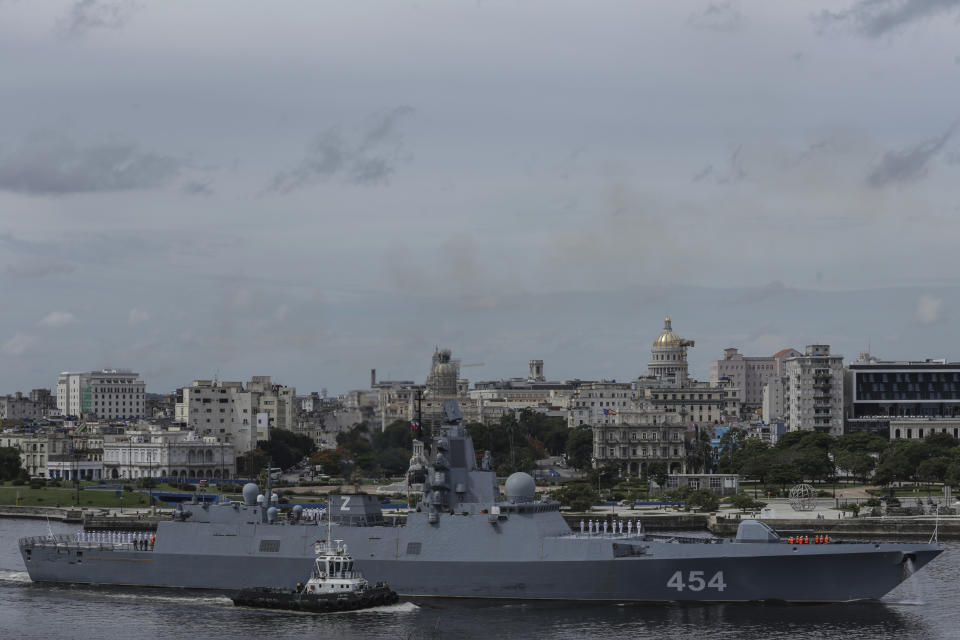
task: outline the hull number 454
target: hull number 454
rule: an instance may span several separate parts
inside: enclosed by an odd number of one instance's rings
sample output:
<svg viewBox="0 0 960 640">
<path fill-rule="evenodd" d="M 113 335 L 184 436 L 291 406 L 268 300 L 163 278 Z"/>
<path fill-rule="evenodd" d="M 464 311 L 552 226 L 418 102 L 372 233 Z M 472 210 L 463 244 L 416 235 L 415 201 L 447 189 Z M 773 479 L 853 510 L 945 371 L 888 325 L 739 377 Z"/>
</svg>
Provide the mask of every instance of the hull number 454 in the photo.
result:
<svg viewBox="0 0 960 640">
<path fill-rule="evenodd" d="M 727 585 L 724 581 L 723 572 L 718 570 L 707 582 L 704 571 L 688 571 L 685 582 L 684 577 L 684 572 L 676 571 L 665 585 L 668 587 L 673 588 L 680 592 L 686 590 L 698 592 L 708 588 L 723 592 Z"/>
</svg>

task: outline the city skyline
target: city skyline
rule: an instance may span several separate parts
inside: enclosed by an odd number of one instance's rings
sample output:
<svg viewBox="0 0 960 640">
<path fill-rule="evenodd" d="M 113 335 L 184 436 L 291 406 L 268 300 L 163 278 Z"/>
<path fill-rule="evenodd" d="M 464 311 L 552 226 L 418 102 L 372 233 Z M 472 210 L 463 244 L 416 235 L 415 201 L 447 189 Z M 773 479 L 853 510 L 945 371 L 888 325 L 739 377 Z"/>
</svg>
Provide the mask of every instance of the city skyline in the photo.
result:
<svg viewBox="0 0 960 640">
<path fill-rule="evenodd" d="M 773 5 L 755 0 L 579 4 L 486 2 L 459 6 L 438 2 L 322 6 L 305 2 L 142 3 L 110 0 L 0 3 L 0 116 L 0 394 L 53 386 L 60 371 L 126 366 L 141 373 L 151 392 L 165 392 L 199 378 L 244 379 L 264 372 L 305 392 L 327 387 L 334 394 L 365 385 L 372 367 L 384 378 L 423 380 L 434 346 L 447 347 L 465 362 L 487 363 L 467 372 L 471 380 L 525 376 L 528 359 L 544 359 L 547 378 L 630 379 L 645 371 L 650 342 L 667 314 L 697 345 L 690 353 L 691 376 L 708 379 L 707 363 L 732 345 L 748 356 L 824 342 L 849 362 L 868 348 L 884 359 L 960 358 L 960 344 L 949 330 L 960 290 L 951 259 L 960 228 L 953 188 L 960 162 L 954 78 L 960 73 L 959 3 L 856 1 Z"/>
</svg>

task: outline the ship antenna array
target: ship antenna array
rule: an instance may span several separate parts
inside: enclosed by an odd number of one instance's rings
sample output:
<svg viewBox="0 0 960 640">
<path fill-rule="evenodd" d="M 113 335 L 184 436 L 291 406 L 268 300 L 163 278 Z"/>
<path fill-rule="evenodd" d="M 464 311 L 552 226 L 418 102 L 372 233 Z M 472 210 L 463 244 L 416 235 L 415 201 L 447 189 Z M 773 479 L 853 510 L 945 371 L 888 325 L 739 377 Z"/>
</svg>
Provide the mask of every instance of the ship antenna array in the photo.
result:
<svg viewBox="0 0 960 640">
<path fill-rule="evenodd" d="M 332 529 L 332 499 L 328 497 L 327 513 L 328 529 L 328 535 L 326 543 L 327 551 L 329 553 L 331 549 Z"/>
<path fill-rule="evenodd" d="M 930 539 L 929 543 L 938 543 L 939 512 L 939 504 L 935 508 L 935 526 Z"/>
</svg>

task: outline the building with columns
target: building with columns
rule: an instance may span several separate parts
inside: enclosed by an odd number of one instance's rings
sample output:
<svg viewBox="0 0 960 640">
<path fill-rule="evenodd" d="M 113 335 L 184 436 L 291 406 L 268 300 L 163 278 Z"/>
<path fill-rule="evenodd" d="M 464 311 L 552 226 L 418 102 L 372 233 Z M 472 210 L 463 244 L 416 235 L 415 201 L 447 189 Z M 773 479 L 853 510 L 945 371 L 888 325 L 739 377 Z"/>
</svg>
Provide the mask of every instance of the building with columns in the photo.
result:
<svg viewBox="0 0 960 640">
<path fill-rule="evenodd" d="M 236 464 L 233 446 L 225 442 L 218 442 L 215 437 L 200 437 L 194 431 L 164 430 L 145 428 L 130 431 L 103 444 L 104 478 L 134 481 L 142 477 L 187 479 L 192 478 L 210 479 L 233 478 L 236 474 Z"/>
</svg>

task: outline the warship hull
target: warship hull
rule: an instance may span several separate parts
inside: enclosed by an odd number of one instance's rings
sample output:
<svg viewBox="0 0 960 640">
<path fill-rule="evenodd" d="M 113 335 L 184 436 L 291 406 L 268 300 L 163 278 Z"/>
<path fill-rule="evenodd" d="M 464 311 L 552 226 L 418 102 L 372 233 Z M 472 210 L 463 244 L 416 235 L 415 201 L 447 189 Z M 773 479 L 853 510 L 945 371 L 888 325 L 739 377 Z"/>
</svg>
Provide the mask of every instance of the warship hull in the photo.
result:
<svg viewBox="0 0 960 640">
<path fill-rule="evenodd" d="M 638 537 L 560 536 L 536 540 L 535 560 L 523 559 L 523 548 L 467 554 L 464 543 L 451 546 L 439 529 L 434 541 L 428 528 L 338 526 L 334 535 L 345 540 L 366 574 L 378 581 L 385 580 L 401 596 L 658 602 L 665 601 L 776 601 L 812 603 L 879 599 L 940 553 L 937 545 L 893 543 L 850 543 L 794 546 L 786 543 L 720 543 L 652 541 Z M 253 527 L 246 539 L 246 553 L 230 553 L 228 549 L 205 548 L 204 536 L 176 537 L 186 548 L 178 552 L 128 550 L 121 545 L 86 545 L 63 539 L 34 538 L 20 541 L 24 560 L 33 582 L 211 589 L 236 589 L 258 587 L 287 588 L 301 579 L 318 535 L 316 526 Z M 257 553 L 264 539 L 280 541 L 293 554 Z M 423 548 L 435 541 L 430 557 L 420 557 Z"/>
</svg>

